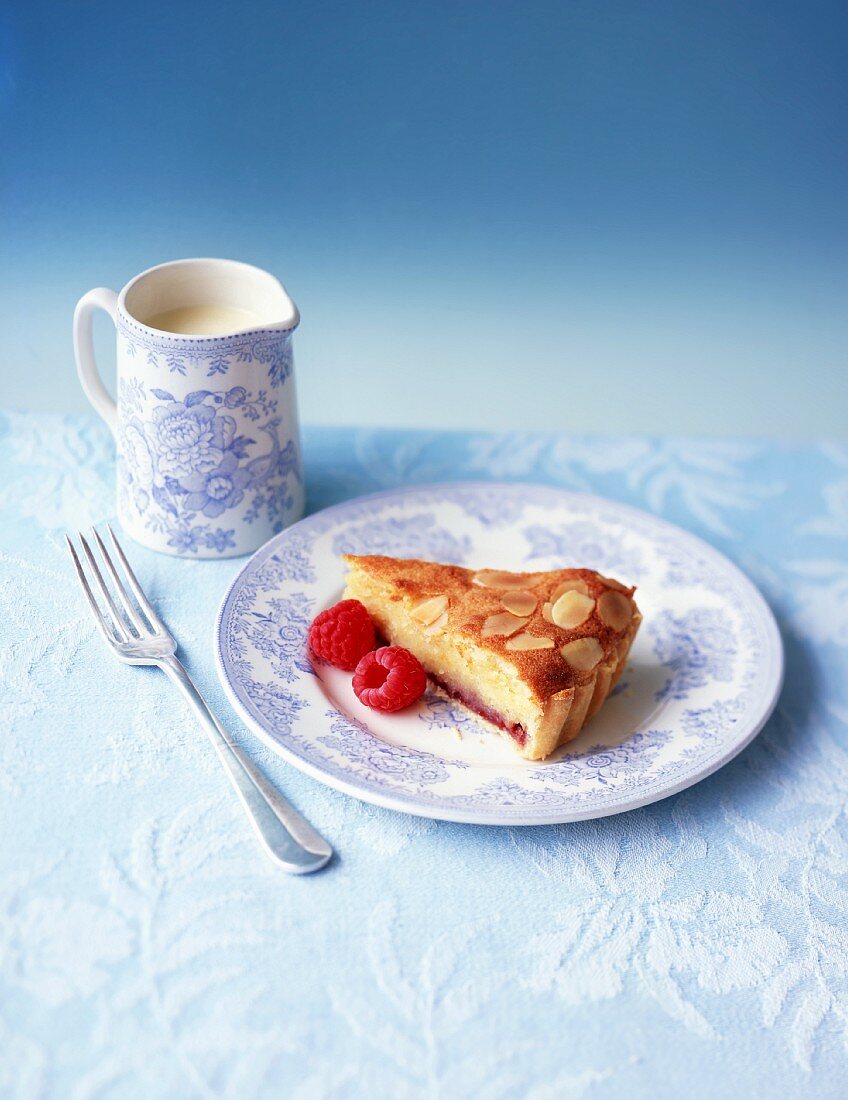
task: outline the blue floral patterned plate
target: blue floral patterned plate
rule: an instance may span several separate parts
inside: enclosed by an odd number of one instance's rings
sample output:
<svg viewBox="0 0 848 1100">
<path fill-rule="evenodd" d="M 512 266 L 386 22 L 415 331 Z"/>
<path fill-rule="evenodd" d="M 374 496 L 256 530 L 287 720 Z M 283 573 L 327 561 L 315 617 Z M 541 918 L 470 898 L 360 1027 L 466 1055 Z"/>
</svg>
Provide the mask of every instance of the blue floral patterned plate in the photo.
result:
<svg viewBox="0 0 848 1100">
<path fill-rule="evenodd" d="M 507 825 L 555 823 L 613 814 L 661 799 L 706 777 L 736 755 L 760 730 L 776 703 L 783 675 L 782 644 L 774 618 L 759 592 L 726 558 L 694 536 L 646 513 L 609 500 L 540 486 L 467 483 L 392 491 L 362 498 L 317 513 L 276 536 L 245 565 L 224 599 L 216 626 L 216 658 L 225 690 L 247 723 L 265 742 L 306 773 L 346 793 L 386 807 L 439 819 Z M 404 713 L 386 716 L 368 710 L 353 696 L 350 674 L 311 664 L 304 640 L 312 617 L 342 596 L 344 552 L 380 553 L 515 570 L 541 570 L 570 566 L 591 567 L 636 585 L 644 621 L 623 680 L 582 735 L 544 763 L 523 761 L 503 734 L 435 693 Z"/>
</svg>

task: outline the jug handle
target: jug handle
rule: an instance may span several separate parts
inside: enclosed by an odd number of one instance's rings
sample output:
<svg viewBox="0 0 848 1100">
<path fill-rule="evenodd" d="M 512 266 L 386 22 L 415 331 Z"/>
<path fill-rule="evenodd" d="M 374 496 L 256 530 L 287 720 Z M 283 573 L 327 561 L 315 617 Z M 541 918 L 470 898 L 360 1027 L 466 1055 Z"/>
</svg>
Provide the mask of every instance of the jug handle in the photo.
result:
<svg viewBox="0 0 848 1100">
<path fill-rule="evenodd" d="M 116 403 L 103 384 L 95 359 L 93 341 L 93 314 L 98 309 L 103 309 L 117 326 L 117 306 L 118 296 L 115 291 L 103 287 L 91 290 L 80 299 L 74 312 L 73 329 L 74 352 L 77 370 L 83 390 L 97 413 L 101 416 L 113 434 L 117 432 L 117 412 Z"/>
</svg>

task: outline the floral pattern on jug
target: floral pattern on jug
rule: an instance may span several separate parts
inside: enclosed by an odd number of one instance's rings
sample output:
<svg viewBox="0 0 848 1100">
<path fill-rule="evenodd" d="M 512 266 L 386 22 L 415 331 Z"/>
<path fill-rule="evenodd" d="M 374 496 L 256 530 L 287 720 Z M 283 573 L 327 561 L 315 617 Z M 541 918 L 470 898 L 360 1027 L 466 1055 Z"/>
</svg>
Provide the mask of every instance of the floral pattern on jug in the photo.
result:
<svg viewBox="0 0 848 1100">
<path fill-rule="evenodd" d="M 194 390 L 181 398 L 160 387 L 146 388 L 139 378 L 122 380 L 135 397 L 132 414 L 123 420 L 118 432 L 120 513 L 156 536 L 164 536 L 175 552 L 211 556 L 237 550 L 235 523 L 263 523 L 272 535 L 290 521 L 302 491 L 298 447 L 291 436 L 281 445 L 279 403 L 268 388 L 252 392 L 241 386 L 215 390 Z"/>
</svg>

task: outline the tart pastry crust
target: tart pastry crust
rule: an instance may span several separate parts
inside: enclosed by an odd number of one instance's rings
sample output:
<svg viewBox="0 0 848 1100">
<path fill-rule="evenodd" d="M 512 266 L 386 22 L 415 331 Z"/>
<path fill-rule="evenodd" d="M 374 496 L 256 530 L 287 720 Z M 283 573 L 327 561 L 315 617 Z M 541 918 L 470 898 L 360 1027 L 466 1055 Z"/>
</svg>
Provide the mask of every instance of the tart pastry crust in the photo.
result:
<svg viewBox="0 0 848 1100">
<path fill-rule="evenodd" d="M 387 642 L 409 648 L 441 689 L 508 732 L 519 752 L 527 759 L 541 760 L 575 737 L 600 708 L 620 676 L 642 618 L 633 598 L 634 589 L 586 568 L 515 574 L 499 570 L 469 570 L 458 566 L 375 555 L 345 555 L 348 571 L 345 597 L 361 600 Z"/>
</svg>

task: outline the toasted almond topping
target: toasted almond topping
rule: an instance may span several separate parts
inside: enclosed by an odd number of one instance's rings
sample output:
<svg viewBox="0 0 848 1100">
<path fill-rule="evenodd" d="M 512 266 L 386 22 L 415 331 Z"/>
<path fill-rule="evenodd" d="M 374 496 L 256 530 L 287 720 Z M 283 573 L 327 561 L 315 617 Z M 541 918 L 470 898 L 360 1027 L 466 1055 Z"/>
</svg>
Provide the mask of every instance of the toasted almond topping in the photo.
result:
<svg viewBox="0 0 848 1100">
<path fill-rule="evenodd" d="M 426 625 L 433 623 L 447 609 L 448 603 L 448 597 L 444 595 L 428 598 L 417 604 L 410 612 L 411 616 L 420 622 Z"/>
<path fill-rule="evenodd" d="M 607 591 L 598 598 L 598 613 L 604 624 L 617 632 L 624 630 L 632 618 L 633 606 L 630 599 L 620 591 Z"/>
<path fill-rule="evenodd" d="M 536 597 L 529 591 L 516 591 L 505 594 L 501 601 L 503 607 L 514 614 L 521 616 L 530 616 L 535 610 L 538 602 Z"/>
<path fill-rule="evenodd" d="M 599 663 L 603 656 L 603 650 L 596 638 L 587 637 L 573 640 L 561 647 L 560 652 L 567 662 L 575 669 L 579 671 L 590 671 Z"/>
<path fill-rule="evenodd" d="M 547 649 L 553 648 L 555 643 L 552 638 L 539 636 L 523 632 L 506 639 L 505 649 L 516 651 L 525 651 Z"/>
<path fill-rule="evenodd" d="M 550 602 L 546 602 L 543 606 L 542 611 L 542 615 L 545 620 L 555 626 L 552 616 L 552 612 L 553 604 Z"/>
<path fill-rule="evenodd" d="M 472 578 L 474 584 L 483 587 L 500 589 L 523 590 L 534 587 L 541 581 L 542 577 L 534 578 L 505 571 L 491 570 L 479 570 Z"/>
<path fill-rule="evenodd" d="M 611 588 L 623 592 L 627 593 L 631 590 L 614 578 L 607 577 L 601 574 L 598 574 L 599 579 Z"/>
<path fill-rule="evenodd" d="M 482 626 L 482 637 L 489 637 L 497 635 L 511 635 L 527 624 L 528 618 L 516 616 L 509 612 L 502 612 L 488 617 Z"/>
<path fill-rule="evenodd" d="M 441 615 L 430 624 L 423 632 L 426 635 L 430 635 L 442 632 L 448 623 L 448 614 L 445 610 Z"/>
<path fill-rule="evenodd" d="M 592 598 L 572 590 L 564 593 L 553 605 L 551 612 L 551 616 L 555 625 L 567 630 L 574 629 L 588 618 L 595 606 L 595 602 Z"/>
<path fill-rule="evenodd" d="M 551 596 L 551 602 L 554 603 L 567 591 L 576 591 L 585 595 L 589 594 L 588 586 L 585 580 L 581 578 L 574 578 L 565 581 L 558 585 Z"/>
</svg>

